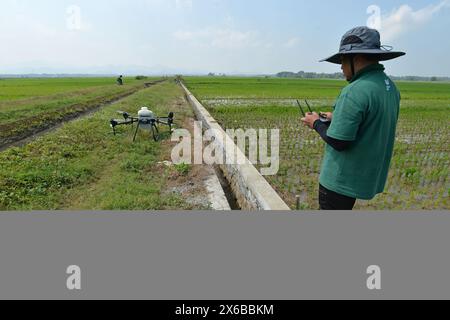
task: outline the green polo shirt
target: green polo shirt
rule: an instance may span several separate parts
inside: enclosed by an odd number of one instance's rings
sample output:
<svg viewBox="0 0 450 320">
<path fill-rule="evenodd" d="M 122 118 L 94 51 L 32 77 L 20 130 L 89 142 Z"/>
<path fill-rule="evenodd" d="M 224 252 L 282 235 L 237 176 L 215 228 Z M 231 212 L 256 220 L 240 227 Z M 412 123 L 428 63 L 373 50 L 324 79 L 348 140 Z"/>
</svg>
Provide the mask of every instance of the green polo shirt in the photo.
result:
<svg viewBox="0 0 450 320">
<path fill-rule="evenodd" d="M 396 86 L 384 72 L 384 65 L 375 64 L 365 68 L 356 74 L 348 86 L 343 89 L 334 107 L 333 120 L 327 134 L 331 138 L 353 142 L 350 148 L 340 153 L 327 144 L 319 182 L 326 188 L 337 193 L 354 198 L 366 200 L 372 199 L 378 194 L 384 191 L 392 158 L 400 107 L 400 94 Z"/>
</svg>

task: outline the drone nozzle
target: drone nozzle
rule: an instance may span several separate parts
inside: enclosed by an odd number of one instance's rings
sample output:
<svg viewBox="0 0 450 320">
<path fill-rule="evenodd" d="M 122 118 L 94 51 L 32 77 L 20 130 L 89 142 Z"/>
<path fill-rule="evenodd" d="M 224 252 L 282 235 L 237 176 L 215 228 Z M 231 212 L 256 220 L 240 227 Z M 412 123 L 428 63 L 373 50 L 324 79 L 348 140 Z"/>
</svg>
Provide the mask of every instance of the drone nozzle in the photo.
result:
<svg viewBox="0 0 450 320">
<path fill-rule="evenodd" d="M 119 123 L 115 120 L 113 118 L 110 122 L 112 128 L 115 128 L 118 124 Z"/>
</svg>

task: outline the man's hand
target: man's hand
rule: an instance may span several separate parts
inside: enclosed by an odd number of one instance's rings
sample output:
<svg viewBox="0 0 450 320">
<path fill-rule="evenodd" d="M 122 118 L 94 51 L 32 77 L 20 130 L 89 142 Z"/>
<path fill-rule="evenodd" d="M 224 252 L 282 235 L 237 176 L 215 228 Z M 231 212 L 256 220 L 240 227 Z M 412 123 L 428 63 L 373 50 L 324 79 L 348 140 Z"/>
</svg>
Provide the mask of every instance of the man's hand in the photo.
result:
<svg viewBox="0 0 450 320">
<path fill-rule="evenodd" d="M 315 112 L 313 113 L 308 113 L 305 118 L 302 118 L 301 121 L 307 126 L 311 129 L 314 129 L 314 123 L 318 120 L 320 120 L 320 116 Z"/>
<path fill-rule="evenodd" d="M 333 113 L 329 112 L 323 113 L 325 112 L 321 112 L 320 114 L 326 117 L 327 120 L 332 121 L 333 115 Z"/>
</svg>

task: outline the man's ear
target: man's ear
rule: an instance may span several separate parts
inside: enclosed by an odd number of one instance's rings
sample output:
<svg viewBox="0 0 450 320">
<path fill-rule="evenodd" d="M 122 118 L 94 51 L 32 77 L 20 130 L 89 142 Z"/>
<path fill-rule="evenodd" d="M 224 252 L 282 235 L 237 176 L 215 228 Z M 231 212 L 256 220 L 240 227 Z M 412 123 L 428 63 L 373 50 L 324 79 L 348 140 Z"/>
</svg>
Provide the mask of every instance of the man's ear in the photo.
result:
<svg viewBox="0 0 450 320">
<path fill-rule="evenodd" d="M 354 61 L 355 65 L 359 65 L 361 63 L 365 60 L 363 55 L 359 54 L 356 54 L 354 57 Z"/>
</svg>

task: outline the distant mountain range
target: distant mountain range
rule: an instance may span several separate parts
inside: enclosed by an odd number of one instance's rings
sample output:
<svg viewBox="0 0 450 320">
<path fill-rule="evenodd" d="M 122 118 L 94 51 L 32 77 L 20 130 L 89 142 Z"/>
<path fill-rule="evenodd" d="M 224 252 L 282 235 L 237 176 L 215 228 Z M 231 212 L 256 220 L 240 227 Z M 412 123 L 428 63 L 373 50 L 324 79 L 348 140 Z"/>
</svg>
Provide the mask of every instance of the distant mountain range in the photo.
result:
<svg viewBox="0 0 450 320">
<path fill-rule="evenodd" d="M 150 76 L 186 74 L 195 74 L 194 70 L 173 68 L 160 65 L 152 66 L 152 67 L 136 65 L 114 65 L 96 66 L 84 67 L 62 66 L 52 66 L 47 63 L 39 61 L 35 62 L 27 62 L 20 66 L 12 66 L 0 68 L 0 77 L 60 77 L 97 76 L 107 76 L 111 75 L 116 76 L 121 74 L 129 76 L 145 75 Z M 205 71 L 200 74 L 206 74 L 209 72 Z"/>
<path fill-rule="evenodd" d="M 113 77 L 118 75 L 106 74 L 49 74 L 43 73 L 45 74 L 0 74 L 0 80 L 3 78 L 8 78 L 12 79 L 17 78 L 73 78 L 87 78 L 92 77 L 90 78 L 97 77 Z"/>
</svg>

